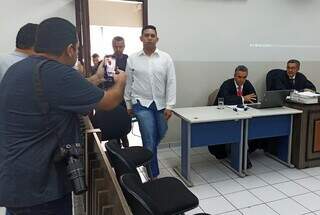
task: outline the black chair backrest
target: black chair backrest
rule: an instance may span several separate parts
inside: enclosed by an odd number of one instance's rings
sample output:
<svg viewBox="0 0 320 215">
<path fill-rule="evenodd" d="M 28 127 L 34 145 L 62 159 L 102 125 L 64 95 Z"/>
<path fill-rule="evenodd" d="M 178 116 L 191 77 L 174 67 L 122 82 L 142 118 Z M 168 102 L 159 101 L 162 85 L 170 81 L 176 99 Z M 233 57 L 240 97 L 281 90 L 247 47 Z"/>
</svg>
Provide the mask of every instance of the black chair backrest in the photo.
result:
<svg viewBox="0 0 320 215">
<path fill-rule="evenodd" d="M 161 215 L 160 211 L 159 210 L 156 205 L 156 201 L 155 203 L 150 196 L 146 194 L 142 188 L 142 183 L 140 179 L 136 175 L 132 174 L 125 174 L 120 177 L 120 183 L 122 187 L 123 191 L 124 189 L 126 199 L 133 213 L 133 214 L 146 215 Z"/>
<path fill-rule="evenodd" d="M 108 156 L 111 160 L 111 162 L 114 168 L 116 175 L 119 181 L 120 176 L 127 173 L 131 173 L 139 177 L 140 178 L 139 174 L 133 162 L 125 157 L 117 141 L 118 140 L 109 140 L 105 145 L 108 155 Z"/>
<path fill-rule="evenodd" d="M 279 69 L 272 69 L 274 70 L 270 70 L 267 74 L 266 79 L 266 90 L 269 91 L 274 90 L 276 86 L 273 85 L 277 82 L 275 81 L 281 77 L 279 76 L 282 76 L 285 72 L 285 70 Z"/>
<path fill-rule="evenodd" d="M 131 118 L 128 114 L 126 108 L 121 105 L 118 105 L 117 107 L 112 110 L 109 111 L 97 110 L 94 116 L 91 117 L 91 119 L 92 123 L 95 128 L 100 128 L 102 136 L 102 140 L 118 139 L 128 134 L 131 130 Z"/>
</svg>

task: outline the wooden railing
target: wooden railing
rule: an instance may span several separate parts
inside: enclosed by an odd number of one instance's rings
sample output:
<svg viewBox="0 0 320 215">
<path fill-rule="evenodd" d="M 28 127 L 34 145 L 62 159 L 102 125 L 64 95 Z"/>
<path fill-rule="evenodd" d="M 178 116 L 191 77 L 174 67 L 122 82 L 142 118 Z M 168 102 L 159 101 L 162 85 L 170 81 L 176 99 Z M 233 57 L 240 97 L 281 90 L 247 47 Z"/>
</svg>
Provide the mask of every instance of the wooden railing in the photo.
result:
<svg viewBox="0 0 320 215">
<path fill-rule="evenodd" d="M 123 194 L 114 172 L 108 159 L 105 153 L 104 148 L 101 143 L 99 136 L 100 136 L 100 129 L 94 129 L 89 119 L 87 117 L 86 122 L 87 129 L 85 136 L 85 163 L 86 179 L 88 186 L 88 191 L 85 196 L 84 200 L 85 202 L 85 206 L 84 210 L 86 215 L 132 215 L 132 214 Z"/>
</svg>

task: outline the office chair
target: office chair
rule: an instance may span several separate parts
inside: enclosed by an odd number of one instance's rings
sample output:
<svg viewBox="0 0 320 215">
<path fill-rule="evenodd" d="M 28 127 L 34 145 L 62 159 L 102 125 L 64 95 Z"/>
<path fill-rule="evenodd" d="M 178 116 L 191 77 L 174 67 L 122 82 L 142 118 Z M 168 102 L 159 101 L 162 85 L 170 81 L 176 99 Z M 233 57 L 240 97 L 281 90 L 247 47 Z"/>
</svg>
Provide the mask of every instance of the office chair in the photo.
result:
<svg viewBox="0 0 320 215">
<path fill-rule="evenodd" d="M 219 91 L 219 88 L 215 89 L 208 97 L 207 106 L 211 106 L 215 105 L 215 101 Z"/>
<path fill-rule="evenodd" d="M 274 70 L 270 70 L 267 74 L 266 79 L 266 90 L 269 91 L 274 90 L 278 87 L 274 84 L 276 84 L 286 71 L 281 69 L 272 69 Z"/>
<path fill-rule="evenodd" d="M 125 196 L 128 203 L 133 213 L 139 215 L 165 215 L 182 214 L 187 211 L 193 209 L 198 206 L 199 202 L 197 197 L 193 193 L 187 189 L 183 183 L 177 179 L 173 177 L 167 177 L 158 179 L 144 183 L 142 183 L 140 179 L 137 175 L 133 174 L 125 174 L 120 177 L 120 184 L 124 191 Z"/>
<path fill-rule="evenodd" d="M 131 130 L 131 118 L 128 114 L 126 108 L 122 105 L 118 105 L 118 106 L 113 109 L 114 110 L 105 111 L 101 110 L 97 110 L 94 116 L 91 117 L 91 121 L 94 127 L 96 128 L 100 128 L 101 132 L 102 140 L 107 140 L 116 139 L 121 146 L 120 138 L 122 141 L 122 143 L 124 147 L 128 147 L 129 145 L 126 136 Z"/>
<path fill-rule="evenodd" d="M 121 147 L 117 142 L 117 140 L 108 140 L 110 141 L 106 142 L 105 147 L 107 151 L 108 158 L 110 159 L 111 165 L 114 167 L 118 180 L 122 174 L 130 172 L 139 174 L 138 173 L 136 169 L 136 168 L 141 166 L 145 166 L 147 170 L 148 175 L 150 179 L 154 179 L 153 178 L 151 170 L 151 160 L 153 155 L 151 151 L 143 147 L 137 146 L 122 148 Z M 129 164 L 123 165 L 123 163 L 127 163 L 127 159 L 128 160 L 133 163 L 131 167 Z M 124 156 L 125 160 L 121 161 L 118 160 L 123 158 Z"/>
</svg>

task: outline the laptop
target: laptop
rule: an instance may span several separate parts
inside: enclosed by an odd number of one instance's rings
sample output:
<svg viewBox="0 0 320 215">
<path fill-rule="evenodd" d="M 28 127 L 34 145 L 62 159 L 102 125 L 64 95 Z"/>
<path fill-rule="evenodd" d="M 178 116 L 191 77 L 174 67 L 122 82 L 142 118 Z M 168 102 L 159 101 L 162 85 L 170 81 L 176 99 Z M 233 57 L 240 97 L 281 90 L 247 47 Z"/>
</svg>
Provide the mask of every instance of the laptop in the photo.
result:
<svg viewBox="0 0 320 215">
<path fill-rule="evenodd" d="M 262 99 L 260 103 L 258 103 L 248 104 L 247 106 L 258 109 L 268 108 L 279 107 L 283 106 L 284 103 L 286 98 L 290 93 L 290 90 L 279 90 L 275 91 L 265 91 L 265 92 Z"/>
</svg>

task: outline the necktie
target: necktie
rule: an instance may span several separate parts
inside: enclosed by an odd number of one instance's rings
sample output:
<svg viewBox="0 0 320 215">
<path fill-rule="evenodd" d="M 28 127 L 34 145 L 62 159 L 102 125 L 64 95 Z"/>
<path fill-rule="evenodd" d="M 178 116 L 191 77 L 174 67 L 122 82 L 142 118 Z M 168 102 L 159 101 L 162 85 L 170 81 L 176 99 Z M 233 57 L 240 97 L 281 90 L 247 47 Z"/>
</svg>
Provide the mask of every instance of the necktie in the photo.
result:
<svg viewBox="0 0 320 215">
<path fill-rule="evenodd" d="M 241 86 L 238 86 L 237 91 L 237 96 L 242 96 L 242 91 Z"/>
<path fill-rule="evenodd" d="M 290 87 L 290 89 L 295 89 L 295 79 L 289 79 Z"/>
</svg>

